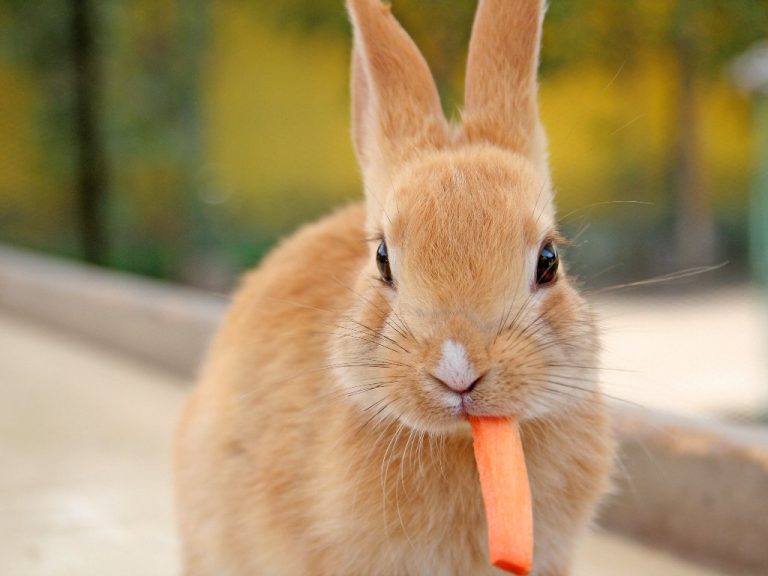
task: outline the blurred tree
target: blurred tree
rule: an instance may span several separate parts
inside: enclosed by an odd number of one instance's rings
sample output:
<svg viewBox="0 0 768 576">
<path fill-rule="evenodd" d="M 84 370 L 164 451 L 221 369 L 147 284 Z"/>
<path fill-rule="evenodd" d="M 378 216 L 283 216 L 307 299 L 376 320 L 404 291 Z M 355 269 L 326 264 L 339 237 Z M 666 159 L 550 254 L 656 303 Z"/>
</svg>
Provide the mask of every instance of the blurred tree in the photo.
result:
<svg viewBox="0 0 768 576">
<path fill-rule="evenodd" d="M 110 40 L 103 45 L 105 68 L 105 99 L 104 128 L 109 148 L 112 199 L 110 213 L 113 239 L 112 260 L 117 267 L 144 274 L 171 278 L 205 286 L 209 284 L 205 277 L 214 267 L 210 257 L 213 229 L 200 197 L 205 195 L 203 177 L 203 133 L 200 108 L 202 66 L 208 45 L 209 0 L 102 0 L 103 30 Z"/>
<path fill-rule="evenodd" d="M 763 0 L 731 0 L 727 3 L 710 0 L 678 0 L 666 31 L 661 37 L 670 41 L 678 71 L 677 134 L 674 155 L 674 177 L 677 206 L 676 237 L 676 252 L 682 265 L 712 264 L 719 257 L 707 171 L 702 158 L 702 148 L 700 136 L 699 97 L 700 78 L 722 73 L 725 64 L 757 39 L 768 34 L 768 8 Z"/>
<path fill-rule="evenodd" d="M 105 211 L 107 184 L 105 148 L 99 128 L 100 120 L 99 116 L 102 92 L 102 84 L 100 64 L 95 45 L 96 14 L 89 0 L 71 0 L 71 42 L 74 68 L 74 110 L 75 138 L 77 143 L 76 172 L 79 228 L 82 253 L 85 260 L 97 264 L 104 264 L 108 255 L 107 233 Z"/>
<path fill-rule="evenodd" d="M 675 106 L 672 145 L 669 170 L 674 192 L 675 234 L 675 252 L 678 265 L 687 266 L 713 263 L 719 256 L 707 170 L 702 158 L 700 91 L 704 82 L 721 73 L 727 62 L 759 38 L 768 35 L 768 10 L 764 0 L 678 0 L 664 3 L 635 1 L 618 4 L 609 0 L 553 0 L 553 37 L 568 39 L 568 23 L 578 21 L 594 27 L 590 30 L 580 30 L 580 35 L 567 42 L 572 49 L 560 55 L 561 63 L 596 56 L 601 60 L 615 65 L 618 54 L 630 67 L 636 55 L 651 52 L 668 54 L 676 70 L 677 84 L 672 87 Z"/>
</svg>

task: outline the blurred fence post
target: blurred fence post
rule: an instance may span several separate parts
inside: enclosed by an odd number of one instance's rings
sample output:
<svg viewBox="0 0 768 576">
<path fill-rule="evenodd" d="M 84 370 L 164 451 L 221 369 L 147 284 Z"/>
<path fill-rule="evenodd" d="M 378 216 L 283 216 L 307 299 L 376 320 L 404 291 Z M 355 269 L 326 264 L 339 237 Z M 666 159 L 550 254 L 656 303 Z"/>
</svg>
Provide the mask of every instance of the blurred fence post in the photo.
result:
<svg viewBox="0 0 768 576">
<path fill-rule="evenodd" d="M 73 75 L 75 100 L 73 114 L 75 129 L 78 208 L 78 218 L 81 253 L 87 262 L 104 265 L 108 259 L 109 247 L 105 216 L 106 192 L 108 187 L 105 148 L 99 125 L 99 117 L 103 88 L 100 59 L 96 42 L 98 18 L 90 0 L 71 0 L 71 39 L 74 64 Z"/>
</svg>

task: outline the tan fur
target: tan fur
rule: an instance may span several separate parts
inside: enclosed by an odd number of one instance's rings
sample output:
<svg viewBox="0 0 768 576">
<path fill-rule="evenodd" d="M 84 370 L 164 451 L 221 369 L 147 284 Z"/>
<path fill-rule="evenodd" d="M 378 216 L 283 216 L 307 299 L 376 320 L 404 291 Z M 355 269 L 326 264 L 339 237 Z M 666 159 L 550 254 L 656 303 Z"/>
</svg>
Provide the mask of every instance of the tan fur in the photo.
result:
<svg viewBox="0 0 768 576">
<path fill-rule="evenodd" d="M 349 0 L 356 36 L 353 63 L 353 134 L 365 181 L 367 205 L 349 207 L 302 230 L 280 246 L 245 280 L 218 335 L 180 423 L 176 452 L 177 506 L 187 576 L 304 575 L 475 575 L 500 573 L 488 565 L 484 513 L 465 414 L 516 415 L 522 420 L 523 441 L 534 499 L 535 550 L 534 575 L 561 576 L 568 574 L 574 544 L 608 483 L 614 449 L 596 380 L 598 343 L 592 315 L 562 270 L 557 283 L 537 289 L 534 282 L 537 253 L 543 241 L 557 235 L 543 141 L 525 130 L 536 130 L 535 74 L 541 16 L 540 2 L 481 0 L 473 33 L 466 101 L 474 123 L 450 136 L 426 65 L 410 39 L 378 0 Z M 460 343 L 481 380 L 459 406 L 459 397 L 432 376 L 447 339 Z M 374 256 L 380 238 L 386 238 L 395 286 L 380 282 Z M 506 97 L 519 88 L 534 104 L 510 111 Z M 519 33 L 513 47 L 501 41 L 512 24 Z"/>
<path fill-rule="evenodd" d="M 463 115 L 463 136 L 470 142 L 491 142 L 524 155 L 536 164 L 540 172 L 547 172 L 546 137 L 538 116 L 536 71 L 538 67 L 543 9 L 542 0 L 485 0 L 479 3 L 473 27 L 467 65 L 465 88 L 465 107 Z"/>
</svg>

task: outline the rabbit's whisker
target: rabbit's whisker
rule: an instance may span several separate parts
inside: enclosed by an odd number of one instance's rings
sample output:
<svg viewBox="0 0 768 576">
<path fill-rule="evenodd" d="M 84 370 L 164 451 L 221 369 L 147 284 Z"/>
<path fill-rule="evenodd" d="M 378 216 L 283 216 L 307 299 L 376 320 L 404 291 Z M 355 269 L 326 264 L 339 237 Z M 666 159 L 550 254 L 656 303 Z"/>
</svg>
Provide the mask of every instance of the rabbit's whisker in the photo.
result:
<svg viewBox="0 0 768 576">
<path fill-rule="evenodd" d="M 408 459 L 409 451 L 414 434 L 414 430 L 409 428 L 406 443 L 400 455 L 399 462 L 400 471 L 399 478 L 399 483 L 395 480 L 395 501 L 397 514 L 402 531 L 407 541 L 413 550 L 416 551 L 416 547 L 409 534 L 405 525 L 402 514 L 399 494 L 400 494 L 398 486 L 402 485 L 404 494 L 406 495 L 406 502 L 407 504 L 408 491 L 405 483 L 404 472 Z"/>
<path fill-rule="evenodd" d="M 385 339 L 396 345 L 401 346 L 397 341 L 382 333 L 356 320 L 350 318 L 347 316 L 342 318 L 342 319 L 346 318 L 353 323 L 369 331 L 377 337 L 380 337 Z M 408 337 L 390 324 L 387 324 L 391 326 L 395 332 L 400 335 L 403 339 L 408 340 Z"/>
<path fill-rule="evenodd" d="M 597 365 L 596 366 L 580 365 L 571 364 L 553 363 L 547 363 L 545 367 L 562 368 L 568 368 L 599 371 L 606 371 L 626 373 L 642 373 L 638 370 L 601 366 Z"/>
<path fill-rule="evenodd" d="M 383 456 L 380 471 L 380 476 L 383 500 L 384 525 L 388 527 L 388 523 L 386 517 L 388 497 L 387 484 L 387 479 L 391 457 L 390 454 L 390 449 L 394 453 L 393 445 L 396 445 L 397 442 L 401 433 L 404 428 L 404 424 L 399 421 L 398 427 L 388 443 Z"/>
<path fill-rule="evenodd" d="M 396 349 L 376 340 L 372 337 L 366 336 L 358 332 L 351 332 L 313 332 L 316 334 L 321 334 L 339 337 L 342 338 L 352 338 L 378 346 L 397 354 L 401 353 Z M 398 344 L 402 351 L 407 352 L 409 351 Z"/>
<path fill-rule="evenodd" d="M 385 360 L 378 360 L 373 362 L 360 358 L 344 362 L 325 365 L 315 368 L 302 371 L 288 378 L 281 381 L 280 384 L 284 384 L 313 373 L 320 373 L 335 369 L 346 368 L 390 368 L 394 367 L 413 368 L 408 364 Z M 264 394 L 263 389 L 261 389 L 246 392 L 238 396 L 238 400 L 243 400 L 257 393 Z"/>
<path fill-rule="evenodd" d="M 353 318 L 348 314 L 342 314 L 341 311 L 324 308 L 299 302 L 276 298 L 271 298 L 267 297 L 267 299 L 307 309 L 326 313 L 355 324 L 374 333 L 378 336 L 388 338 L 384 335 L 370 327 L 365 325 Z M 407 336 L 401 333 L 401 336 L 407 339 Z"/>
<path fill-rule="evenodd" d="M 391 401 L 378 408 L 378 410 L 371 415 L 364 423 L 361 427 L 361 430 L 366 427 L 388 408 L 390 407 L 393 402 Z"/>
<path fill-rule="evenodd" d="M 371 391 L 375 389 L 385 388 L 395 383 L 390 380 L 383 380 L 378 377 L 376 377 L 367 382 L 362 382 L 358 384 L 351 386 L 332 390 L 318 395 L 316 399 L 323 400 L 330 398 L 338 398 L 344 396 L 349 397 Z"/>
<path fill-rule="evenodd" d="M 685 269 L 675 272 L 639 281 L 615 285 L 588 292 L 588 294 L 593 295 L 601 294 L 627 288 L 659 284 L 687 278 L 715 271 L 721 269 L 730 263 L 726 261 L 719 264 L 710 266 L 703 266 Z"/>
<path fill-rule="evenodd" d="M 558 219 L 561 223 L 578 214 L 592 210 L 599 207 L 621 205 L 629 205 L 654 206 L 653 202 L 634 200 L 613 200 L 607 201 L 596 202 L 573 210 Z"/>
<path fill-rule="evenodd" d="M 539 383 L 552 385 L 583 393 L 587 393 L 588 395 L 601 396 L 610 400 L 637 408 L 643 408 L 643 406 L 633 401 L 618 397 L 614 395 L 608 394 L 602 391 L 592 390 L 568 382 L 564 382 L 550 377 L 545 380 L 538 381 Z"/>
<path fill-rule="evenodd" d="M 338 284 L 372 306 L 381 314 L 381 318 L 394 330 L 400 334 L 405 339 L 411 338 L 418 342 L 410 329 L 403 319 L 392 309 L 391 312 L 394 317 L 398 319 L 399 324 L 395 325 L 394 320 L 390 321 L 388 317 L 390 311 L 384 310 L 373 302 L 371 300 L 345 284 L 335 277 L 331 278 Z"/>
</svg>

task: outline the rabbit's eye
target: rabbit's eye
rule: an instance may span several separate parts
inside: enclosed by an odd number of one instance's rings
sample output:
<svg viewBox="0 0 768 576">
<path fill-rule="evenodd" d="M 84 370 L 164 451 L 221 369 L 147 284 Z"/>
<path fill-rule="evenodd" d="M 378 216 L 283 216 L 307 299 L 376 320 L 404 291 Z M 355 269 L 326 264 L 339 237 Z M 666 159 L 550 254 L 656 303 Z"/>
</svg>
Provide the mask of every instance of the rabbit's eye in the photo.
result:
<svg viewBox="0 0 768 576">
<path fill-rule="evenodd" d="M 556 247 L 551 241 L 544 244 L 539 254 L 538 258 L 536 276 L 536 281 L 537 285 L 545 285 L 554 282 L 557 278 L 557 273 L 559 262 L 559 258 Z"/>
<path fill-rule="evenodd" d="M 376 257 L 377 266 L 383 281 L 389 284 L 393 281 L 388 255 L 386 243 L 383 240 L 379 245 L 377 250 Z"/>
</svg>

